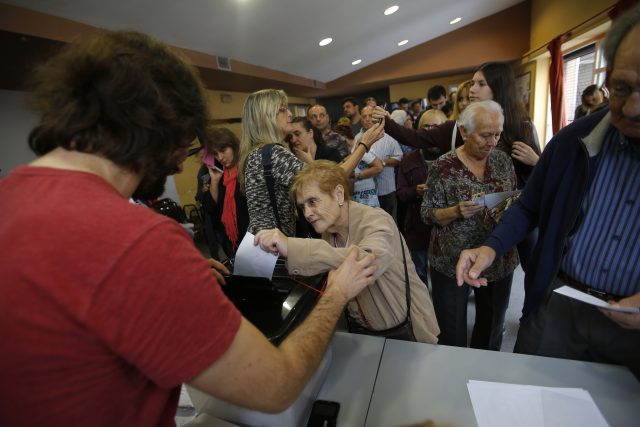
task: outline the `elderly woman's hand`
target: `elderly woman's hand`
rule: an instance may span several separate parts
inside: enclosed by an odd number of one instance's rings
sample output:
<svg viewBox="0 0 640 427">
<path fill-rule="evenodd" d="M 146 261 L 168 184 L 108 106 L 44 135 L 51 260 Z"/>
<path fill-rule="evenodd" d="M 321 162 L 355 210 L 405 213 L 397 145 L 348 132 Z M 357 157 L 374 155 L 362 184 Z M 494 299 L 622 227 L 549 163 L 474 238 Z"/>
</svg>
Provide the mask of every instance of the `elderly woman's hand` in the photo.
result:
<svg viewBox="0 0 640 427">
<path fill-rule="evenodd" d="M 384 122 L 375 124 L 364 133 L 358 142 L 358 143 L 362 143 L 366 145 L 368 151 L 373 144 L 381 138 L 384 134 Z"/>
<path fill-rule="evenodd" d="M 512 144 L 512 152 L 511 156 L 515 159 L 525 164 L 530 166 L 534 166 L 537 164 L 539 157 L 535 152 L 532 147 L 523 142 L 519 141 L 514 141 Z"/>
<path fill-rule="evenodd" d="M 254 244 L 255 246 L 259 245 L 264 251 L 276 254 L 286 258 L 287 256 L 287 252 L 288 238 L 278 229 L 264 229 L 266 230 L 261 230 L 254 236 Z"/>
<path fill-rule="evenodd" d="M 456 206 L 460 217 L 464 219 L 467 219 L 483 211 L 484 205 L 478 203 L 474 201 L 462 201 Z"/>
<path fill-rule="evenodd" d="M 483 211 L 484 207 L 485 206 L 474 201 L 462 201 L 455 205 L 447 208 L 439 208 L 435 210 L 435 220 L 438 225 L 445 226 L 454 221 L 460 219 L 467 219 Z"/>
</svg>

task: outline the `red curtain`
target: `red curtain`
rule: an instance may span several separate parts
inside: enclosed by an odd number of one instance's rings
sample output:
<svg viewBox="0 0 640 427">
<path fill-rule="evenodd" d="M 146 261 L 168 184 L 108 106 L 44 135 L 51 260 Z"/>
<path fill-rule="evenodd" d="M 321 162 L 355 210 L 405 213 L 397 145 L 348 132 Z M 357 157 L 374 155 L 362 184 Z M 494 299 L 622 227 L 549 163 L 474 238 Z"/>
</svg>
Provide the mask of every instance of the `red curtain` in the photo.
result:
<svg viewBox="0 0 640 427">
<path fill-rule="evenodd" d="M 566 118 L 564 109 L 563 94 L 563 56 L 561 48 L 562 42 L 562 36 L 559 36 L 550 42 L 547 47 L 551 54 L 551 64 L 549 72 L 552 125 L 553 133 L 557 133 L 562 127 L 566 126 Z"/>
</svg>

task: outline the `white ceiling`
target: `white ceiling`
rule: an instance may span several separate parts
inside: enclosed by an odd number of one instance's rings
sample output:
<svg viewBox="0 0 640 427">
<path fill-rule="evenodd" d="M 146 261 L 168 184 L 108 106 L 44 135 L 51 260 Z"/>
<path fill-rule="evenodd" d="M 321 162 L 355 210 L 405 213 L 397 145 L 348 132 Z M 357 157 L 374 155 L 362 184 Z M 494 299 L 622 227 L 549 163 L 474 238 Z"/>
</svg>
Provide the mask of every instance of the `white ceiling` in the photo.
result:
<svg viewBox="0 0 640 427">
<path fill-rule="evenodd" d="M 98 27 L 110 29 L 135 29 L 157 37 L 173 45 L 269 68 L 324 82 L 328 82 L 361 68 L 437 37 L 517 4 L 523 0 L 243 0 L 6 0 L 4 2 Z M 383 10 L 392 5 L 401 6 L 395 14 L 384 17 Z M 324 47 L 319 47 L 317 42 L 326 37 L 332 37 L 334 42 Z M 457 16 L 463 20 L 454 26 L 448 23 Z M 397 43 L 405 38 L 410 41 L 399 48 Z M 363 59 L 357 67 L 350 64 L 357 59 Z"/>
</svg>

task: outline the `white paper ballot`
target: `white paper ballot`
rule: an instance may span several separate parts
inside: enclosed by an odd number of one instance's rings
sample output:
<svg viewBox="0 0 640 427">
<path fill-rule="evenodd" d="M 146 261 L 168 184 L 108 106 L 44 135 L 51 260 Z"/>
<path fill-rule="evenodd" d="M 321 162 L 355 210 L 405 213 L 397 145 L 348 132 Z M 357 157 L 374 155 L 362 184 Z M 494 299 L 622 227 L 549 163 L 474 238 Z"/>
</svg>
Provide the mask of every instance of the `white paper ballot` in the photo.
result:
<svg viewBox="0 0 640 427">
<path fill-rule="evenodd" d="M 271 280 L 272 278 L 278 256 L 269 252 L 264 251 L 258 246 L 253 246 L 254 236 L 251 232 L 247 232 L 241 242 L 235 256 L 233 275 L 253 277 L 262 277 Z"/>
<path fill-rule="evenodd" d="M 507 198 L 518 194 L 520 191 L 511 191 L 509 192 L 503 192 L 486 194 L 482 196 L 474 198 L 472 200 L 487 207 L 487 209 L 492 209 Z"/>
<path fill-rule="evenodd" d="M 609 310 L 630 313 L 640 313 L 640 308 L 636 307 L 617 307 L 609 305 L 608 303 L 600 299 L 586 293 L 577 290 L 568 286 L 563 286 L 553 291 L 566 296 L 586 303 L 592 305 L 603 308 Z"/>
<path fill-rule="evenodd" d="M 535 427 L 607 427 L 608 424 L 593 401 L 588 391 L 576 388 L 556 388 L 478 381 L 470 380 L 467 385 L 477 422 L 479 427 L 504 427 L 508 426 Z"/>
</svg>

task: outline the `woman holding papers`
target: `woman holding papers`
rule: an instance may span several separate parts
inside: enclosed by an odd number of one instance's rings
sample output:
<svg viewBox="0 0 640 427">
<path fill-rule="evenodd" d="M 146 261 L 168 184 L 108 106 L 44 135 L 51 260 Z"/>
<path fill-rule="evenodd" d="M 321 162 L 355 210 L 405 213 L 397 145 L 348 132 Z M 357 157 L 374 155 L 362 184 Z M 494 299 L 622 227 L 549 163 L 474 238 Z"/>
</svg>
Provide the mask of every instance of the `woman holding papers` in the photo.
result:
<svg viewBox="0 0 640 427">
<path fill-rule="evenodd" d="M 436 343 L 439 330 L 428 290 L 417 274 L 405 242 L 391 216 L 383 210 L 351 201 L 347 177 L 340 167 L 331 162 L 321 160 L 309 164 L 296 176 L 290 193 L 304 213 L 305 219 L 311 223 L 317 233 L 322 234 L 322 239 L 289 238 L 276 229 L 258 231 L 254 242 L 266 250 L 287 258 L 289 273 L 309 276 L 335 269 L 344 260 L 353 246 L 359 250 L 359 258 L 369 253 L 375 254 L 377 267 L 375 283 L 362 292 L 347 304 L 349 331 L 428 343 Z"/>
<path fill-rule="evenodd" d="M 465 144 L 440 157 L 429 167 L 421 212 L 423 220 L 433 226 L 428 250 L 434 307 L 442 331 L 439 342 L 448 345 L 467 346 L 467 312 L 468 286 L 458 287 L 456 283 L 455 269 L 458 256 L 464 248 L 478 246 L 490 234 L 496 223 L 495 212 L 489 212 L 482 202 L 485 195 L 516 190 L 516 177 L 512 161 L 506 153 L 496 149 L 503 128 L 504 118 L 501 106 L 493 101 L 481 101 L 470 104 L 457 120 Z M 488 280 L 494 282 L 491 287 L 475 288 L 476 319 L 471 340 L 471 347 L 484 349 L 499 350 L 501 345 L 504 316 L 508 303 L 513 272 L 519 262 L 515 248 L 496 261 L 486 272 Z"/>
</svg>

